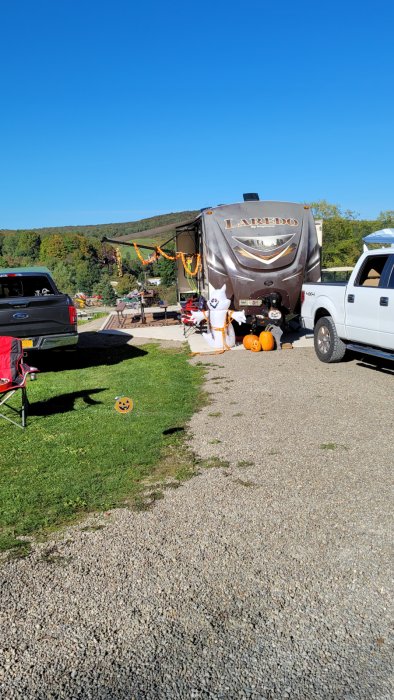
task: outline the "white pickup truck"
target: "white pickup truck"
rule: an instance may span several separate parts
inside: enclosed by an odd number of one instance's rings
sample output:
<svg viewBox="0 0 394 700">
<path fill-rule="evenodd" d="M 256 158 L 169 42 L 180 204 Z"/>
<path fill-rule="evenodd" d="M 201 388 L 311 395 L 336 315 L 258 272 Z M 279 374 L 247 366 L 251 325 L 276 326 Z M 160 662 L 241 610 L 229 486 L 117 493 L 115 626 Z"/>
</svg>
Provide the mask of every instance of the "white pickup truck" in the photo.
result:
<svg viewBox="0 0 394 700">
<path fill-rule="evenodd" d="M 317 357 L 324 362 L 339 362 L 344 356 L 347 349 L 388 359 L 394 361 L 394 247 L 386 247 L 373 250 L 368 250 L 363 253 L 355 266 L 348 283 L 305 283 L 302 288 L 301 299 L 301 312 L 302 324 L 305 328 L 314 330 L 314 344 Z"/>
</svg>

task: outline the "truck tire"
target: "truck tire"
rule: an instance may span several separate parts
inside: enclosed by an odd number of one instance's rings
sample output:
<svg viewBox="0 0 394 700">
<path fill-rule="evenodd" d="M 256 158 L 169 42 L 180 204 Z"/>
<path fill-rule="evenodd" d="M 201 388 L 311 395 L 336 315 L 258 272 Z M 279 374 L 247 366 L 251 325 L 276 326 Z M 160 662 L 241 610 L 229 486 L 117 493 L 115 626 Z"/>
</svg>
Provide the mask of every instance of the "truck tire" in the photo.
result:
<svg viewBox="0 0 394 700">
<path fill-rule="evenodd" d="M 332 363 L 341 361 L 345 355 L 346 349 L 346 345 L 338 336 L 334 322 L 330 316 L 324 316 L 319 319 L 316 324 L 314 330 L 314 345 L 316 354 L 320 361 L 327 363 Z"/>
</svg>

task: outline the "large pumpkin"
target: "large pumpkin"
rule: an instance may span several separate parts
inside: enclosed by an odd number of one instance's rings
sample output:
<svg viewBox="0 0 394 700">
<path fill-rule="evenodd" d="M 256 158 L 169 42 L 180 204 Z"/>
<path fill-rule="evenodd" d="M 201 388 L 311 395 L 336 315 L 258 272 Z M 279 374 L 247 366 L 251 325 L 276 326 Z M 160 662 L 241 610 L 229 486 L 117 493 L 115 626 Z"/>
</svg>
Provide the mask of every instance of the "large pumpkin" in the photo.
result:
<svg viewBox="0 0 394 700">
<path fill-rule="evenodd" d="M 275 347 L 275 342 L 273 334 L 269 331 L 263 331 L 260 333 L 259 340 L 263 351 L 272 351 Z"/>
<path fill-rule="evenodd" d="M 251 344 L 256 340 L 258 341 L 259 339 L 257 335 L 253 335 L 251 333 L 243 337 L 243 347 L 244 345 L 245 349 L 250 350 L 251 348 Z"/>
<path fill-rule="evenodd" d="M 256 335 L 256 337 L 251 343 L 251 345 L 250 350 L 253 352 L 257 352 L 261 351 L 262 347 L 258 337 Z"/>
</svg>

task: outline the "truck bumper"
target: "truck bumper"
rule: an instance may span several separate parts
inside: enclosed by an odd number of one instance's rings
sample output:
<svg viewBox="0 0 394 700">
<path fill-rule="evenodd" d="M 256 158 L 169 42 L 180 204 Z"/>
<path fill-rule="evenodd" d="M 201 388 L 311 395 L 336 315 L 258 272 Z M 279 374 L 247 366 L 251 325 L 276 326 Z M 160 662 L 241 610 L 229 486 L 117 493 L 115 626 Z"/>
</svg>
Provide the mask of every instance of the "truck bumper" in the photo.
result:
<svg viewBox="0 0 394 700">
<path fill-rule="evenodd" d="M 44 350 L 76 346 L 78 342 L 78 333 L 69 333 L 71 334 L 54 335 L 48 336 L 44 336 L 33 339 L 33 345 L 32 349 L 37 350 Z"/>
</svg>

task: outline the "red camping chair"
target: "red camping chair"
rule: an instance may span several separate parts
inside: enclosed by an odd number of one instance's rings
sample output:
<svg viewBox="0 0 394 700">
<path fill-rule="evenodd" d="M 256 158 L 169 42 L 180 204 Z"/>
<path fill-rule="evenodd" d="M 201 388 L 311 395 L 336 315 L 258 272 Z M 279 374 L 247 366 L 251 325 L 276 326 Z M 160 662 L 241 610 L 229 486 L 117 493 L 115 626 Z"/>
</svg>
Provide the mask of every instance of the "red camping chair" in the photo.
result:
<svg viewBox="0 0 394 700">
<path fill-rule="evenodd" d="M 184 337 L 187 337 L 190 333 L 200 329 L 196 324 L 191 315 L 191 311 L 199 311 L 200 309 L 198 304 L 198 300 L 192 298 L 181 304 L 181 314 L 180 318 L 183 328 Z"/>
<path fill-rule="evenodd" d="M 0 336 L 0 407 L 7 403 L 19 389 L 21 391 L 22 401 L 21 410 L 7 404 L 7 408 L 15 412 L 20 418 L 20 422 L 17 422 L 8 416 L 0 412 L 0 417 L 21 428 L 26 428 L 26 418 L 28 403 L 26 384 L 28 374 L 35 374 L 38 370 L 27 365 L 23 361 L 23 356 L 22 343 L 20 339 L 11 337 Z"/>
</svg>

